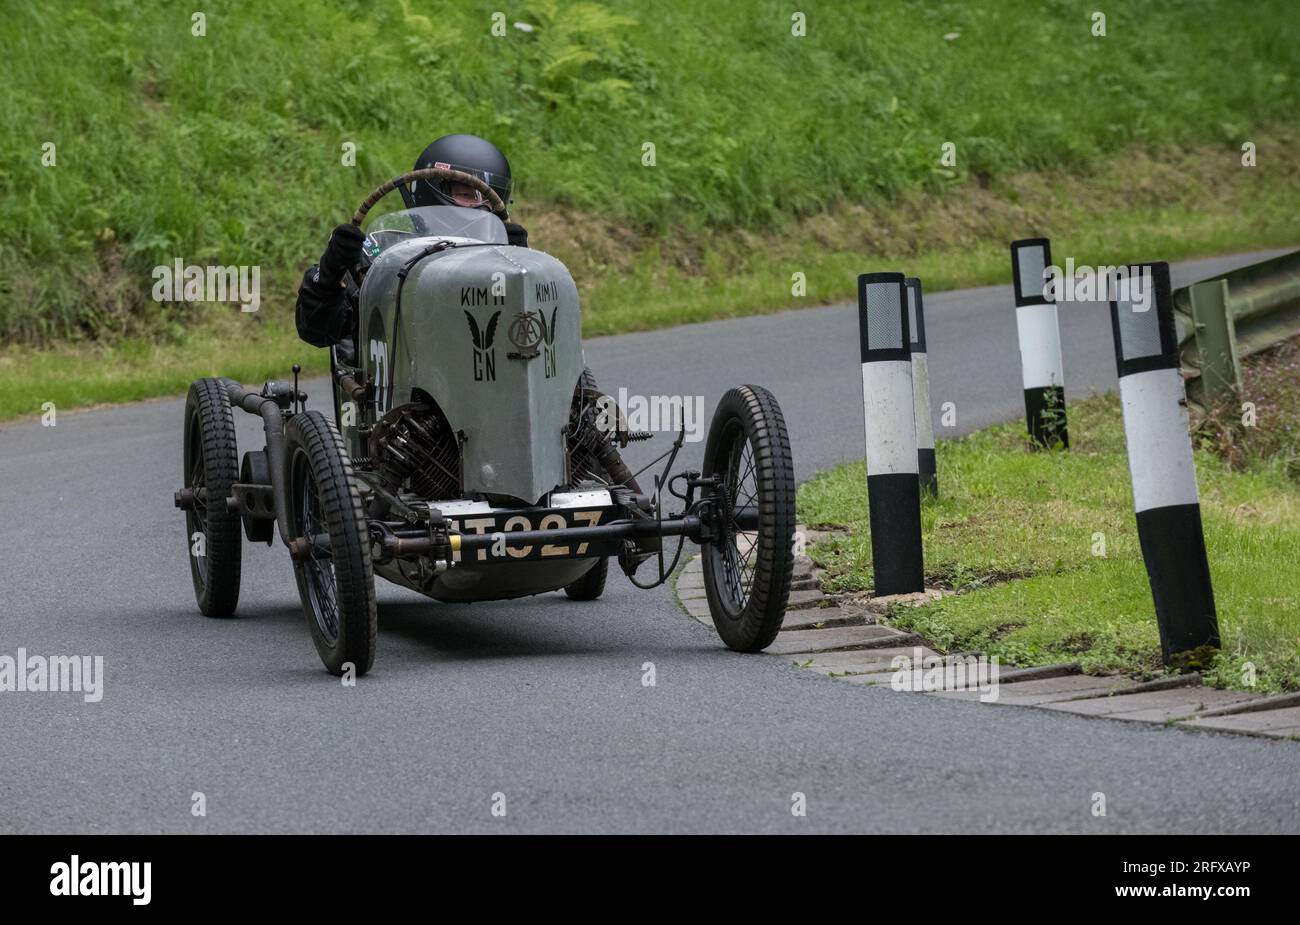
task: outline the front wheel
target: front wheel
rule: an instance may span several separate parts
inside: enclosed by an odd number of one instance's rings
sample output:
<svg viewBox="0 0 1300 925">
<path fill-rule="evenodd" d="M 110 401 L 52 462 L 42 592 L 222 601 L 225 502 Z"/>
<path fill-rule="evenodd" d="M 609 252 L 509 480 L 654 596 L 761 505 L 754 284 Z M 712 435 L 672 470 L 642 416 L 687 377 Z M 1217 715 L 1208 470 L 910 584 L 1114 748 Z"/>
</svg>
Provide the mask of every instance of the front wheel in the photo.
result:
<svg viewBox="0 0 1300 925">
<path fill-rule="evenodd" d="M 708 434 L 704 459 L 704 476 L 716 479 L 720 487 L 721 514 L 719 535 L 704 545 L 702 552 L 705 589 L 714 624 L 723 642 L 734 651 L 759 652 L 774 640 L 783 622 L 793 571 L 793 544 L 795 524 L 795 490 L 790 443 L 781 409 L 771 393 L 757 385 L 728 390 L 719 403 Z"/>
<path fill-rule="evenodd" d="M 360 497 L 355 487 L 351 465 L 334 424 L 316 410 L 295 415 L 286 426 L 286 483 L 291 533 L 301 547 L 295 556 L 294 568 L 301 599 L 315 646 L 325 667 L 333 674 L 342 675 L 350 664 L 358 677 L 368 671 L 373 663 L 378 630 L 372 566 L 369 555 L 367 522 Z"/>
</svg>

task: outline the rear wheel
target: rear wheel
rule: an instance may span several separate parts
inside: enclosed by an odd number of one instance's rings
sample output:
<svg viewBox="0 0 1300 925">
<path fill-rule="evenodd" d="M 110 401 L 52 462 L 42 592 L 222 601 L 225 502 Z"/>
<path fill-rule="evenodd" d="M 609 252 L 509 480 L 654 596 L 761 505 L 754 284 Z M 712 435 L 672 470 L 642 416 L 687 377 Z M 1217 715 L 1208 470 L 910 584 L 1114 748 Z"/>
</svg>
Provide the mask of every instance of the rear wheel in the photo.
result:
<svg viewBox="0 0 1300 925">
<path fill-rule="evenodd" d="M 570 599 L 578 601 L 589 601 L 598 599 L 603 592 L 608 572 L 609 562 L 608 557 L 603 557 L 582 577 L 565 586 L 565 593 Z"/>
<path fill-rule="evenodd" d="M 233 615 L 238 603 L 241 574 L 241 519 L 238 513 L 228 511 L 226 502 L 238 477 L 239 464 L 233 415 L 223 383 L 214 377 L 193 381 L 186 398 L 183 464 L 184 487 L 193 492 L 193 503 L 186 512 L 187 541 L 195 596 L 201 613 L 210 617 L 227 617 Z"/>
<path fill-rule="evenodd" d="M 332 674 L 343 674 L 349 662 L 359 677 L 372 667 L 376 644 L 377 618 L 372 567 L 369 555 L 366 517 L 353 478 L 351 465 L 334 424 L 317 411 L 295 414 L 286 427 L 286 479 L 291 533 L 304 547 L 295 557 L 294 569 L 302 603 L 314 643 L 324 665 Z"/>
<path fill-rule="evenodd" d="M 795 491 L 790 443 L 781 411 L 773 395 L 759 386 L 745 386 L 728 391 L 718 404 L 705 447 L 704 476 L 718 478 L 724 492 L 720 535 L 704 545 L 702 552 L 706 594 L 714 624 L 724 643 L 734 651 L 757 652 L 769 645 L 780 630 L 787 605 L 793 567 L 793 540 L 795 524 Z"/>
</svg>

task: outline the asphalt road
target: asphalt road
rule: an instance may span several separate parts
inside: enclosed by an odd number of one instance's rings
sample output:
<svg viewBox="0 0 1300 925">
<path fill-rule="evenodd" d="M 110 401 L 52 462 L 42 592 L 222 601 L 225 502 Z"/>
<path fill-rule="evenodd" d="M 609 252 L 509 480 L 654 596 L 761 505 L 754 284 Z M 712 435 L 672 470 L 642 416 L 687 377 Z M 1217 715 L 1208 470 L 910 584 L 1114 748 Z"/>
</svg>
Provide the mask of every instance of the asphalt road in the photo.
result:
<svg viewBox="0 0 1300 925">
<path fill-rule="evenodd" d="M 304 624 L 285 553 L 246 545 L 241 614 L 228 622 L 199 617 L 192 600 L 182 522 L 170 499 L 180 477 L 182 400 L 168 400 L 61 416 L 53 429 L 29 421 L 0 427 L 0 653 L 91 654 L 105 657 L 104 698 L 91 705 L 74 694 L 0 692 L 0 832 L 607 832 L 1300 832 L 1300 745 L 906 695 L 828 680 L 775 657 L 735 655 L 676 607 L 667 588 L 641 593 L 615 575 L 603 601 L 579 604 L 556 594 L 505 604 L 441 605 L 380 583 L 380 647 L 374 672 L 351 689 L 322 672 Z M 863 454 L 855 312 L 849 305 L 590 341 L 586 357 L 605 389 L 704 395 L 709 411 L 727 386 L 754 381 L 775 391 L 790 423 L 798 476 Z M 926 300 L 934 403 L 956 402 L 959 433 L 1022 413 L 1009 286 L 933 295 Z M 1111 389 L 1116 379 L 1104 305 L 1061 307 L 1068 395 Z M 1236 258 L 1177 267 L 1174 285 L 1253 259 Z M 240 414 L 241 449 L 255 445 L 256 421 Z M 807 817 L 791 816 L 791 794 L 807 795 Z M 655 663 L 657 686 L 641 686 L 644 662 Z M 1107 816 L 1090 813 L 1096 792 L 1107 794 Z M 190 814 L 195 792 L 206 796 L 206 817 Z M 505 794 L 506 817 L 491 815 L 493 794 Z"/>
</svg>

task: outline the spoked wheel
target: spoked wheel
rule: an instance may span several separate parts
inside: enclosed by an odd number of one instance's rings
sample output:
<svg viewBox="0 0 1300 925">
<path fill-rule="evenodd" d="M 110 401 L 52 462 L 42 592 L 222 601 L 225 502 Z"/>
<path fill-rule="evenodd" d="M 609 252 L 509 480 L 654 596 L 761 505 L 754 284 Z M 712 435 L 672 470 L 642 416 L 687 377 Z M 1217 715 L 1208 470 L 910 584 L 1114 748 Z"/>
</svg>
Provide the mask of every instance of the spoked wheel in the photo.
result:
<svg viewBox="0 0 1300 925">
<path fill-rule="evenodd" d="M 354 485 L 351 466 L 335 426 L 318 411 L 295 414 L 286 427 L 286 481 L 291 532 L 304 547 L 295 558 L 294 569 L 302 603 L 316 649 L 328 671 L 341 675 L 350 662 L 359 677 L 372 667 L 376 643 L 377 621 L 373 575 L 368 546 L 367 525 L 361 499 Z"/>
<path fill-rule="evenodd" d="M 211 617 L 229 617 L 237 608 L 241 574 L 241 521 L 239 513 L 227 511 L 226 502 L 238 477 L 239 467 L 234 420 L 224 385 L 216 378 L 204 378 L 192 383 L 187 396 L 184 434 L 183 475 L 185 488 L 192 493 L 192 503 L 186 512 L 187 545 L 196 599 L 201 613 Z"/>
<path fill-rule="evenodd" d="M 793 566 L 793 541 L 795 525 L 795 490 L 790 445 L 781 409 L 772 394 L 759 386 L 744 386 L 726 393 L 718 404 L 705 447 L 704 476 L 718 478 L 724 490 L 721 535 L 704 546 L 702 552 L 706 594 L 714 624 L 725 645 L 741 652 L 759 652 L 772 642 L 781 628 L 789 595 Z"/>
</svg>

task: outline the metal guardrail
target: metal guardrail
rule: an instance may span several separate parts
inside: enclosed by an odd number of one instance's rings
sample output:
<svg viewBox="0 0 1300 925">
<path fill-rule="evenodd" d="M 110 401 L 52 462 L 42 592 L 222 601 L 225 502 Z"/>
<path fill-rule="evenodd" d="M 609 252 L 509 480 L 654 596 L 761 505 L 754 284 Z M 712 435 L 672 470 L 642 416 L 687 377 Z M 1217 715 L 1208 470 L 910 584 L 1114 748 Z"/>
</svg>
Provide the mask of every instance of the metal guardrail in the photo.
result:
<svg viewBox="0 0 1300 925">
<path fill-rule="evenodd" d="M 1300 334 L 1300 250 L 1176 289 L 1173 298 L 1179 330 L 1179 354 L 1189 400 L 1202 408 L 1224 402 L 1235 402 L 1240 390 L 1240 360 Z"/>
</svg>

